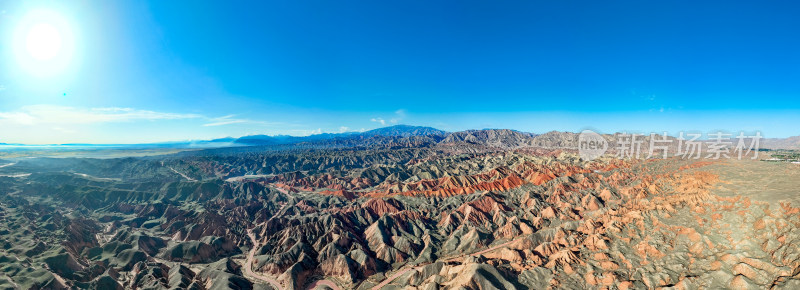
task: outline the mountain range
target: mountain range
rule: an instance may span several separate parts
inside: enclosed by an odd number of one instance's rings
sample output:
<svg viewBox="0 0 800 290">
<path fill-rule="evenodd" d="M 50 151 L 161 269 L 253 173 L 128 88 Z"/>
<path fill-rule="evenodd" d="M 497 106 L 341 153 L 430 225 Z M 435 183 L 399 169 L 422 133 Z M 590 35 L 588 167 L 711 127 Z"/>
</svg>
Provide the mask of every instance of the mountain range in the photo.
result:
<svg viewBox="0 0 800 290">
<path fill-rule="evenodd" d="M 383 144 L 399 142 L 412 143 L 416 145 L 421 143 L 439 144 L 443 146 L 456 147 L 460 144 L 483 145 L 495 148 L 503 149 L 532 146 L 550 148 L 563 148 L 576 149 L 578 133 L 553 131 L 542 134 L 524 132 L 508 129 L 487 129 L 452 132 L 445 131 L 430 127 L 405 125 L 395 125 L 361 132 L 325 133 L 303 136 L 277 135 L 251 135 L 239 137 L 228 137 L 209 140 L 183 141 L 137 144 L 74 144 L 33 145 L 0 143 L 0 147 L 25 148 L 94 148 L 125 149 L 136 148 L 147 149 L 170 148 L 210 148 L 246 146 L 295 145 L 332 148 L 337 147 L 370 146 L 376 143 Z M 766 138 L 761 140 L 760 148 L 774 150 L 779 149 L 800 150 L 800 135 L 786 138 Z M 611 147 L 615 146 L 616 134 L 604 134 Z M 645 143 L 649 142 L 649 138 L 645 137 Z"/>
</svg>

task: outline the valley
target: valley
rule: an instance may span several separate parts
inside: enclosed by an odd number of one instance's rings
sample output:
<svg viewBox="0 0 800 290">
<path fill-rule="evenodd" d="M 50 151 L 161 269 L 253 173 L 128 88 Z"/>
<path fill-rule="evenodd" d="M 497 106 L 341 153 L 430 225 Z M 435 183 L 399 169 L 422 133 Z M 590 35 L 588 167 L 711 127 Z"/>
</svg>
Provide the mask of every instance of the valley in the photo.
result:
<svg viewBox="0 0 800 290">
<path fill-rule="evenodd" d="M 800 286 L 800 214 L 796 190 L 800 165 L 753 160 L 655 159 L 618 159 L 609 154 L 590 161 L 579 158 L 573 134 L 553 132 L 539 135 L 508 130 L 479 130 L 449 133 L 426 128 L 390 127 L 381 131 L 319 140 L 186 151 L 163 155 L 114 158 L 20 158 L 5 160 L 0 167 L 0 288 L 67 289 L 546 289 L 632 289 L 673 287 L 677 289 L 761 288 L 794 289 Z M 760 159 L 772 157 L 768 151 Z"/>
</svg>

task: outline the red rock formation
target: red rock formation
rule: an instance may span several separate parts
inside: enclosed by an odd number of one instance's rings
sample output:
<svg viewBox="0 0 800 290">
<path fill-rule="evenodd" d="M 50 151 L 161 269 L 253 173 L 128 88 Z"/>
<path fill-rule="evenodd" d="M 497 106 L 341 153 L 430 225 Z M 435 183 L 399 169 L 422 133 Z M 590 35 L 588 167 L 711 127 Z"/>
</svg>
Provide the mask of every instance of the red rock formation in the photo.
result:
<svg viewBox="0 0 800 290">
<path fill-rule="evenodd" d="M 352 192 L 344 190 L 323 190 L 318 192 L 320 194 L 327 195 L 331 195 L 343 197 L 349 200 L 351 200 L 357 198 L 357 196 Z"/>
<path fill-rule="evenodd" d="M 397 213 L 401 211 L 399 202 L 395 200 L 390 198 L 386 199 L 380 198 L 373 198 L 368 201 L 361 206 L 364 208 L 379 216 L 392 213 Z"/>
</svg>

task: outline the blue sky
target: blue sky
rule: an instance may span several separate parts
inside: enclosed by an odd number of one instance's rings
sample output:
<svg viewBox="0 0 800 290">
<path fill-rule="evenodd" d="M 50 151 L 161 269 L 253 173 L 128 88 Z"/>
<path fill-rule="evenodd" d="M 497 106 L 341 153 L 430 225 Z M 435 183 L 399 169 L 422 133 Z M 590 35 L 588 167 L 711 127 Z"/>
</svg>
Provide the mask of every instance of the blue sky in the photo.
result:
<svg viewBox="0 0 800 290">
<path fill-rule="evenodd" d="M 644 1 L 261 1 L 239 3 L 194 1 L 64 1 L 24 2 L 0 0 L 0 142 L 43 143 L 133 143 L 263 134 L 306 135 L 321 132 L 364 130 L 400 123 L 435 127 L 447 130 L 507 128 L 540 133 L 552 130 L 577 131 L 588 128 L 601 131 L 670 132 L 697 130 L 762 131 L 766 137 L 800 136 L 800 40 L 797 36 L 800 7 L 791 1 L 750 2 Z M 42 22 L 56 28 L 60 42 L 54 57 L 45 61 L 31 61 L 30 31 Z"/>
</svg>

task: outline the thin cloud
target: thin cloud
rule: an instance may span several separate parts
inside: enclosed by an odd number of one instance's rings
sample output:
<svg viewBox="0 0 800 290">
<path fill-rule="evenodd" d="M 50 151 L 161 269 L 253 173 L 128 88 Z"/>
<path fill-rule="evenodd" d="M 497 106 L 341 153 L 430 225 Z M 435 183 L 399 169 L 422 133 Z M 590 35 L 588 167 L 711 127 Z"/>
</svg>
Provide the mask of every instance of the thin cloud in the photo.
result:
<svg viewBox="0 0 800 290">
<path fill-rule="evenodd" d="M 118 122 L 126 122 L 144 120 L 150 121 L 203 118 L 203 115 L 193 114 L 186 114 L 161 112 L 128 108 L 92 108 L 88 109 L 64 106 L 46 105 L 23 106 L 19 111 L 0 112 L 0 122 L 7 123 L 27 125 L 46 124 L 84 124 Z"/>
<path fill-rule="evenodd" d="M 15 111 L 0 112 L 0 124 L 32 125 L 43 124 L 92 124 L 122 122 L 195 119 L 207 121 L 202 126 L 207 127 L 237 124 L 248 124 L 266 126 L 283 124 L 279 122 L 269 122 L 237 118 L 235 114 L 219 117 L 209 117 L 198 114 L 172 113 L 121 107 L 81 108 L 65 106 L 47 105 L 33 105 L 23 107 Z"/>
<path fill-rule="evenodd" d="M 9 121 L 13 123 L 27 125 L 34 125 L 36 118 L 26 113 L 22 112 L 0 112 L 0 121 Z"/>
<path fill-rule="evenodd" d="M 283 124 L 280 122 L 269 122 L 253 120 L 236 118 L 235 119 L 236 115 L 228 115 L 226 116 L 213 118 L 209 118 L 210 123 L 203 124 L 204 127 L 219 126 L 229 125 L 236 124 L 252 124 L 256 125 L 269 126 Z"/>
<path fill-rule="evenodd" d="M 399 109 L 395 111 L 393 116 L 388 121 L 388 123 L 394 124 L 398 124 L 400 122 L 406 117 L 407 113 L 408 112 L 404 109 Z M 369 121 L 379 123 L 384 126 L 387 124 L 387 121 L 381 117 L 375 117 L 377 118 L 373 118 Z"/>
<path fill-rule="evenodd" d="M 221 126 L 235 124 L 245 123 L 245 120 L 229 120 L 227 121 L 222 121 L 211 123 L 204 124 L 201 126 L 208 127 L 217 126 Z"/>
<path fill-rule="evenodd" d="M 396 124 L 403 120 L 406 116 L 406 110 L 402 109 L 397 109 L 399 110 L 395 111 L 395 117 L 390 120 L 390 121 L 392 124 Z"/>
<path fill-rule="evenodd" d="M 385 125 L 386 123 L 386 121 L 384 119 L 380 118 L 373 118 L 369 121 L 374 122 L 376 122 L 382 124 L 380 125 Z"/>
<path fill-rule="evenodd" d="M 78 132 L 76 130 L 68 129 L 56 126 L 57 127 L 53 127 L 52 130 L 57 131 L 63 133 L 70 134 L 74 134 Z"/>
</svg>

